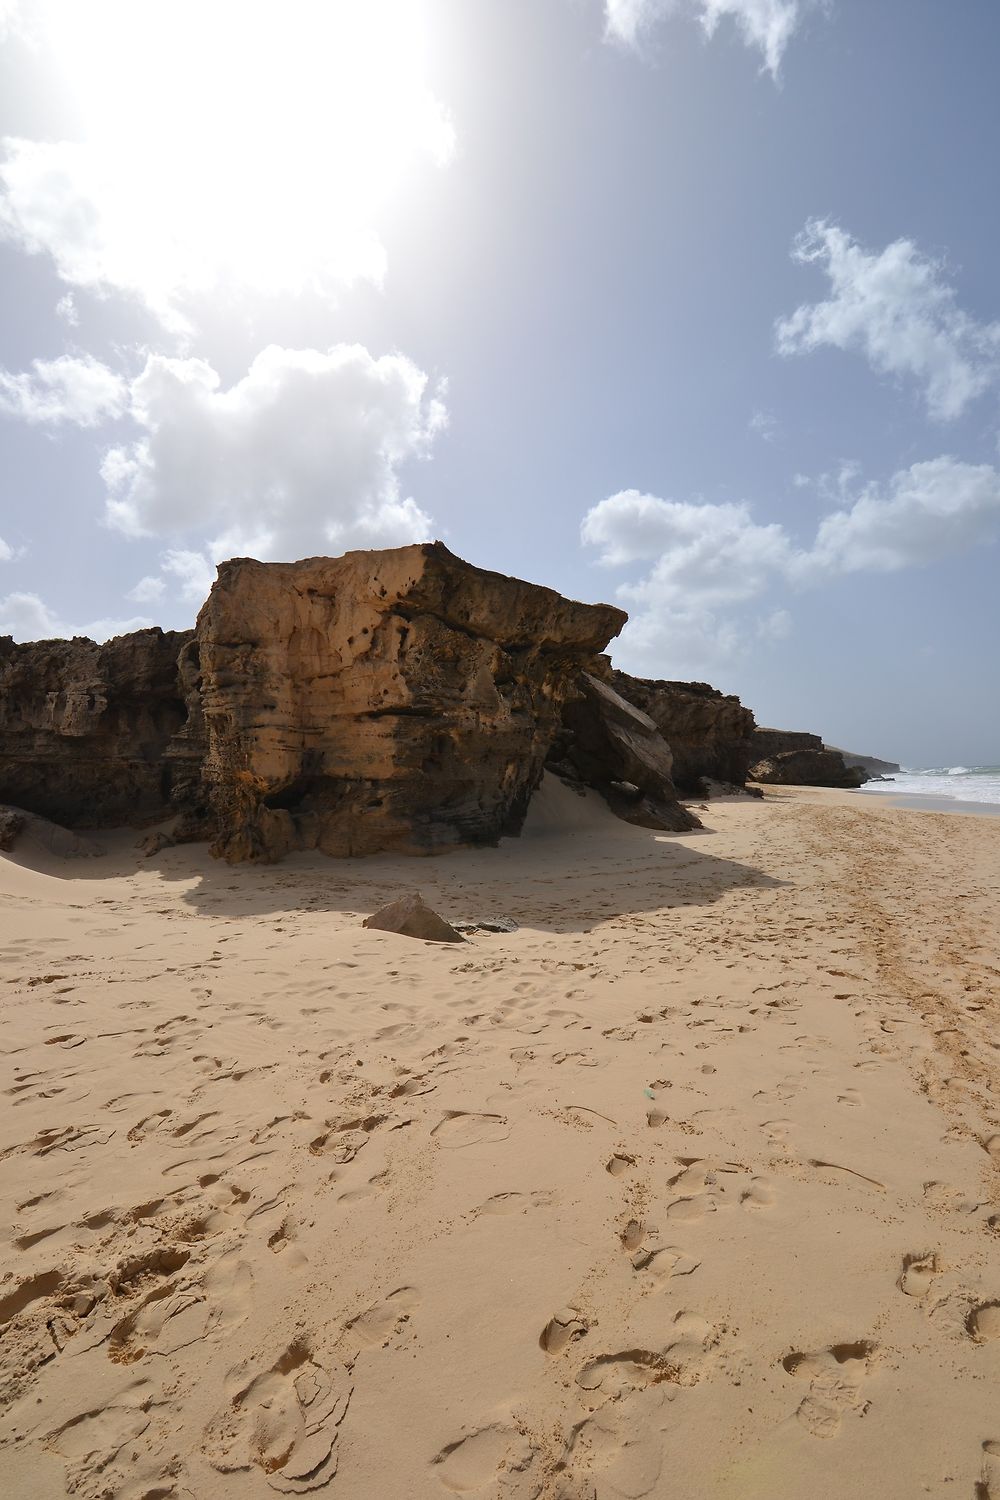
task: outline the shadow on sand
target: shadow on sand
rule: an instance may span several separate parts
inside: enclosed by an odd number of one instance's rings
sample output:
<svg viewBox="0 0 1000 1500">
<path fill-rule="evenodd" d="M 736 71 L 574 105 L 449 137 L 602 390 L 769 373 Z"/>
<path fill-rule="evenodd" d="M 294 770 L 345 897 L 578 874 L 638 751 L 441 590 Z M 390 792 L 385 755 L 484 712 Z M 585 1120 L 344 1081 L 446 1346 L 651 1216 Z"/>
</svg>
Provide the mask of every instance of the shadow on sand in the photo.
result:
<svg viewBox="0 0 1000 1500">
<path fill-rule="evenodd" d="M 771 889 L 786 884 L 751 867 L 707 852 L 711 827 L 683 835 L 655 833 L 628 825 L 614 817 L 595 793 L 582 798 L 548 778 L 534 800 L 521 838 L 503 840 L 497 848 L 463 849 L 424 860 L 390 853 L 340 861 L 313 853 L 292 855 L 278 865 L 226 865 L 212 858 L 203 844 L 168 848 L 148 860 L 135 849 L 135 833 L 117 833 L 103 837 L 108 853 L 102 858 L 38 862 L 22 856 L 16 862 L 64 880 L 107 881 L 117 897 L 156 906 L 175 900 L 204 917 L 239 920 L 333 910 L 361 918 L 408 891 L 417 890 L 451 922 L 512 918 L 519 926 L 561 933 L 585 932 L 618 916 L 683 906 L 708 906 L 735 888 Z M 752 815 L 769 816 L 766 803 L 747 803 Z"/>
</svg>

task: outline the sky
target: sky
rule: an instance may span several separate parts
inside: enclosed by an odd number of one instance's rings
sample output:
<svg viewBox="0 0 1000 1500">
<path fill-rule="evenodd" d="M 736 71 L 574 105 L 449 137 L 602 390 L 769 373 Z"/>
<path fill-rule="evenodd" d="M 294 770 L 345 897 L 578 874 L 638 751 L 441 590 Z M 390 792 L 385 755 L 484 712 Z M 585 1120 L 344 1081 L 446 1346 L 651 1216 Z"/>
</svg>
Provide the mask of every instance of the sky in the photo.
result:
<svg viewBox="0 0 1000 1500">
<path fill-rule="evenodd" d="M 1000 287 L 997 280 L 1000 8 L 989 0 L 373 0 L 0 0 L 0 629 L 19 640 L 190 625 L 224 557 L 286 559 L 437 538 L 471 562 L 630 611 L 612 660 L 640 676 L 703 680 L 742 697 L 763 724 L 816 731 L 833 743 L 918 765 L 999 763 Z"/>
</svg>

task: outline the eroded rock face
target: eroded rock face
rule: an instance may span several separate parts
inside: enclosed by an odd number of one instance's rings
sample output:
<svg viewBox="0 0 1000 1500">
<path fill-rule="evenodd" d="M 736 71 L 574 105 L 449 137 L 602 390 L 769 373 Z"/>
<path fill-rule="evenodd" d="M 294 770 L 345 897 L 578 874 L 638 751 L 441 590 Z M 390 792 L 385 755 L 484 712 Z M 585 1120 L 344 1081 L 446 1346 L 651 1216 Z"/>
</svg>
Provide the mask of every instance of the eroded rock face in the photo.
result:
<svg viewBox="0 0 1000 1500">
<path fill-rule="evenodd" d="M 216 832 L 213 851 L 232 861 L 277 858 L 293 848 L 315 848 L 340 856 L 387 849 L 427 854 L 453 845 L 495 843 L 502 834 L 518 832 L 575 679 L 622 627 L 626 615 L 612 606 L 576 604 L 548 589 L 472 567 L 436 543 L 285 564 L 239 559 L 223 564 L 196 626 L 197 654 L 185 653 L 191 717 L 172 748 L 191 768 L 204 750 L 201 774 L 205 801 Z"/>
<path fill-rule="evenodd" d="M 583 671 L 577 679 L 577 693 L 564 704 L 561 729 L 549 753 L 548 765 L 557 773 L 600 791 L 616 814 L 631 823 L 660 830 L 684 831 L 701 826 L 699 820 L 679 802 L 672 775 L 673 765 L 671 750 L 651 718 L 602 679 Z"/>
<path fill-rule="evenodd" d="M 703 793 L 702 779 L 743 786 L 751 758 L 751 739 L 756 725 L 751 710 L 743 706 L 738 697 L 723 694 L 707 684 L 640 679 L 615 670 L 610 679 L 617 693 L 647 714 L 671 749 L 674 784 L 684 792 Z"/>
<path fill-rule="evenodd" d="M 172 772 L 165 758 L 166 747 L 185 721 L 186 710 L 178 687 L 177 658 L 192 633 L 148 629 L 117 638 L 101 646 L 86 638 L 16 644 L 8 637 L 0 638 L 0 800 L 72 828 L 99 828 L 153 822 L 171 812 Z"/>
<path fill-rule="evenodd" d="M 859 767 L 847 767 L 840 752 L 823 748 L 815 749 L 786 750 L 750 767 L 749 775 L 755 781 L 770 784 L 802 785 L 854 789 L 870 779 L 867 773 Z"/>
</svg>

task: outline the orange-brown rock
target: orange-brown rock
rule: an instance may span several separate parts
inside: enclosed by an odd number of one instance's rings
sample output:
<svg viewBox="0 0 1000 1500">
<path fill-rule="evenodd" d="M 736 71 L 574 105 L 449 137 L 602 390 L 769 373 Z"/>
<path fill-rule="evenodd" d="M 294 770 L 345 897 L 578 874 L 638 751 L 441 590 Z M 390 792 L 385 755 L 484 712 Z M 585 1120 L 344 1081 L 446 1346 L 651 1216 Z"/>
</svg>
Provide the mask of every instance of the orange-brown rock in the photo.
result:
<svg viewBox="0 0 1000 1500">
<path fill-rule="evenodd" d="M 621 628 L 626 616 L 612 606 L 575 603 L 548 589 L 473 567 L 435 543 L 284 564 L 237 559 L 224 564 L 197 623 L 197 661 L 187 652 L 190 721 L 180 741 L 191 764 L 203 748 L 202 778 L 215 834 L 213 851 L 232 861 L 277 858 L 293 848 L 316 848 L 337 856 L 389 849 L 425 854 L 460 844 L 486 844 L 518 831 L 575 679 Z"/>
</svg>

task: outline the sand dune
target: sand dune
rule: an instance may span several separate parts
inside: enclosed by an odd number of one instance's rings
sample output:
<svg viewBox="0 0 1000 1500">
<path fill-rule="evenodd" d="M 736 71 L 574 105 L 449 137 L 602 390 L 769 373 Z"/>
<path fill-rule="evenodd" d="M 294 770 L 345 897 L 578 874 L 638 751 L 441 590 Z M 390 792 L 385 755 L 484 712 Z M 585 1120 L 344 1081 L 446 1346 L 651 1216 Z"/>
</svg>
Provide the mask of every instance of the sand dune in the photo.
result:
<svg viewBox="0 0 1000 1500">
<path fill-rule="evenodd" d="M 9 1496 L 221 1500 L 316 1492 L 351 1500 L 670 1497 L 675 1500 L 842 1500 L 846 1496 L 1000 1500 L 1000 1221 L 997 1005 L 1000 849 L 995 821 L 889 810 L 844 794 L 775 791 L 763 802 L 711 803 L 704 832 L 663 837 L 616 822 L 599 803 L 551 784 L 537 798 L 523 839 L 435 860 L 295 858 L 276 868 L 221 867 L 200 848 L 168 849 L 149 862 L 116 836 L 102 859 L 68 860 L 40 851 L 0 860 L 3 1093 L 0 1182 L 9 1235 L 0 1253 L 0 1486 Z M 518 931 L 475 934 L 464 947 L 427 945 L 360 927 L 362 916 L 414 887 L 451 921 L 510 916 Z"/>
</svg>

